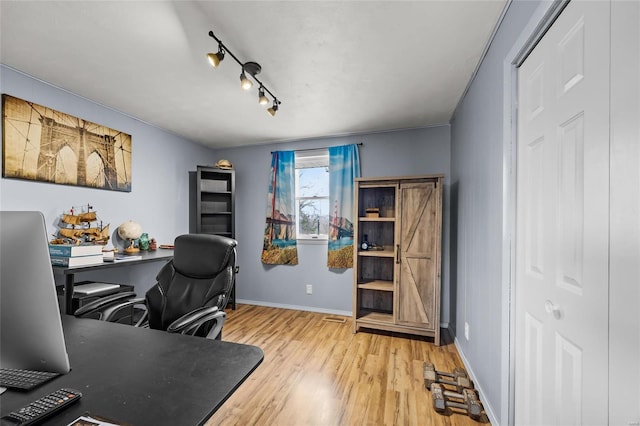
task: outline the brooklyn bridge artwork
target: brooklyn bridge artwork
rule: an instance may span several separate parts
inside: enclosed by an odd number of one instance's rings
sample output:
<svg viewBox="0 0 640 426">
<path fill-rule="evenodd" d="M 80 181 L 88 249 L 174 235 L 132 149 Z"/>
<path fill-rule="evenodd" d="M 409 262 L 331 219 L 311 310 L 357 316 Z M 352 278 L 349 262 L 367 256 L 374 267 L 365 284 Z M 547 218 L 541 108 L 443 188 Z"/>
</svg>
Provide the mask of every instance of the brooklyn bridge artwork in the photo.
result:
<svg viewBox="0 0 640 426">
<path fill-rule="evenodd" d="M 27 101 L 3 94 L 2 98 L 3 160 L 3 177 L 129 192 L 131 191 L 131 135 Z"/>
</svg>

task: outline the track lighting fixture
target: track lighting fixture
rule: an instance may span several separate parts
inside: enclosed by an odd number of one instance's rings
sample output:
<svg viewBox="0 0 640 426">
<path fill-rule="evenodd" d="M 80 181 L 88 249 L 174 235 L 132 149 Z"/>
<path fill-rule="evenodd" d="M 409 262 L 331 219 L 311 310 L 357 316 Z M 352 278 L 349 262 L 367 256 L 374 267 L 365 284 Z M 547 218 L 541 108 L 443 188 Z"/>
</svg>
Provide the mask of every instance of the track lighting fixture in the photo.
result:
<svg viewBox="0 0 640 426">
<path fill-rule="evenodd" d="M 267 111 L 271 116 L 275 116 L 276 113 L 278 109 L 278 106 L 280 102 L 276 100 L 274 100 L 272 107 L 268 108 Z"/>
<path fill-rule="evenodd" d="M 269 99 L 265 96 L 264 88 L 261 86 L 259 90 L 259 104 L 261 105 L 265 105 L 269 103 Z"/>
<path fill-rule="evenodd" d="M 240 80 L 242 89 L 247 90 L 252 88 L 254 79 L 259 85 L 259 105 L 267 105 L 270 100 L 265 94 L 265 90 L 273 98 L 273 105 L 266 110 L 271 116 L 275 116 L 278 107 L 281 103 L 271 91 L 255 76 L 261 72 L 261 66 L 255 62 L 242 62 L 214 35 L 213 31 L 209 31 L 209 36 L 218 42 L 218 53 L 207 53 L 208 62 L 216 69 L 224 58 L 226 52 L 241 66 Z"/>
<path fill-rule="evenodd" d="M 247 78 L 245 74 L 244 70 L 243 70 L 240 75 L 241 87 L 244 90 L 249 90 L 252 86 L 253 85 L 252 81 Z"/>
<path fill-rule="evenodd" d="M 224 51 L 220 45 L 219 44 L 219 49 L 217 53 L 209 53 L 208 52 L 207 57 L 211 65 L 215 68 L 217 68 L 219 64 L 224 58 Z"/>
</svg>

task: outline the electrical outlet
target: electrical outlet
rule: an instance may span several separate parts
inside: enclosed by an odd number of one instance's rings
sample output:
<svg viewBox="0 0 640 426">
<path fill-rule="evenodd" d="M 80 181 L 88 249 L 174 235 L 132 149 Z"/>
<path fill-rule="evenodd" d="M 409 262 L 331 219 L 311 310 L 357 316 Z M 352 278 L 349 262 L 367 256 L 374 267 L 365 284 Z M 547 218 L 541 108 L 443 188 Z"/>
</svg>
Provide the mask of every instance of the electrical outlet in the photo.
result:
<svg viewBox="0 0 640 426">
<path fill-rule="evenodd" d="M 464 327 L 464 335 L 466 340 L 469 340 L 469 323 L 467 322 L 465 322 Z"/>
<path fill-rule="evenodd" d="M 312 295 L 312 286 L 311 284 L 307 284 L 306 287 L 306 294 L 310 295 L 311 293 Z"/>
</svg>

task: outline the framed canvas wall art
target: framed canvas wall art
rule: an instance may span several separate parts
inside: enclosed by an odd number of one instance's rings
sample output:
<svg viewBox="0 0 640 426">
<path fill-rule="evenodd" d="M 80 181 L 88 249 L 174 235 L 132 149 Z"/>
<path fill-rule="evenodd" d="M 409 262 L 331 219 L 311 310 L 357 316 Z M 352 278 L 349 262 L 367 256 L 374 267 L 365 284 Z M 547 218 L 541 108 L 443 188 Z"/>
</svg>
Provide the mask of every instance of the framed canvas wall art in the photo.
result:
<svg viewBox="0 0 640 426">
<path fill-rule="evenodd" d="M 2 98 L 3 133 L 2 138 L 2 150 L 3 158 L 2 177 L 11 178 L 129 192 L 131 191 L 131 159 L 132 135 L 30 102 L 3 93 Z"/>
</svg>

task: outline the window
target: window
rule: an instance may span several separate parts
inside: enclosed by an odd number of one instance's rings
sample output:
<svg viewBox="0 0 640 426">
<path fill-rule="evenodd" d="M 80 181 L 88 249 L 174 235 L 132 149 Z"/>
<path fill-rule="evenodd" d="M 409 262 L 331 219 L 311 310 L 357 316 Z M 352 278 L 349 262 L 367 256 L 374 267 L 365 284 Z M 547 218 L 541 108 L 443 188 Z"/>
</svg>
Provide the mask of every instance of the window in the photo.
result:
<svg viewBox="0 0 640 426">
<path fill-rule="evenodd" d="M 296 152 L 295 157 L 296 232 L 298 240 L 327 240 L 330 213 L 329 198 L 329 157 L 327 149 L 308 151 Z"/>
</svg>

